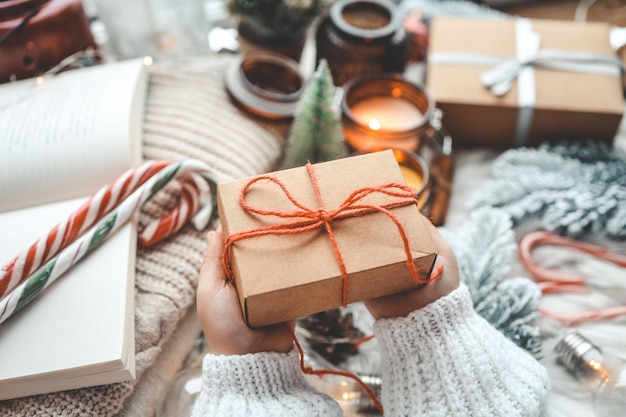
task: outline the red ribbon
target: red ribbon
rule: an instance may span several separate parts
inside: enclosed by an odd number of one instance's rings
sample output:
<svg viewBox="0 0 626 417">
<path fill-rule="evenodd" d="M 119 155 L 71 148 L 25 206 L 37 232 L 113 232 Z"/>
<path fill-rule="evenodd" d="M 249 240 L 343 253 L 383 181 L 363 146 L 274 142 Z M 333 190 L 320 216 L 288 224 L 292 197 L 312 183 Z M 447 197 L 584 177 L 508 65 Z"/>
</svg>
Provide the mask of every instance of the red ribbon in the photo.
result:
<svg viewBox="0 0 626 417">
<path fill-rule="evenodd" d="M 389 209 L 413 204 L 417 204 L 416 191 L 411 187 L 398 183 L 389 183 L 377 186 L 362 187 L 351 193 L 336 209 L 327 210 L 324 206 L 319 187 L 312 163 L 307 163 L 306 169 L 313 186 L 318 205 L 316 209 L 309 208 L 295 199 L 283 182 L 271 175 L 258 176 L 250 180 L 242 189 L 240 195 L 240 204 L 243 209 L 256 214 L 266 216 L 276 216 L 290 220 L 286 222 L 265 226 L 251 230 L 232 234 L 226 238 L 223 255 L 223 266 L 229 281 L 233 282 L 232 271 L 230 267 L 230 248 L 235 242 L 249 238 L 270 235 L 285 235 L 302 233 L 324 227 L 327 232 L 341 271 L 343 282 L 342 304 L 347 305 L 348 274 L 331 225 L 333 221 L 375 213 L 385 214 L 396 226 L 403 243 L 406 256 L 406 264 L 414 281 L 418 284 L 425 284 L 431 281 L 434 277 L 423 279 L 419 277 L 418 272 L 413 262 L 408 236 L 399 220 Z M 295 207 L 294 211 L 283 211 L 267 210 L 251 206 L 246 200 L 246 196 L 250 188 L 258 181 L 269 181 L 280 187 L 284 194 Z M 393 200 L 379 205 L 368 204 L 363 201 L 368 195 L 379 193 L 395 198 Z"/>
</svg>

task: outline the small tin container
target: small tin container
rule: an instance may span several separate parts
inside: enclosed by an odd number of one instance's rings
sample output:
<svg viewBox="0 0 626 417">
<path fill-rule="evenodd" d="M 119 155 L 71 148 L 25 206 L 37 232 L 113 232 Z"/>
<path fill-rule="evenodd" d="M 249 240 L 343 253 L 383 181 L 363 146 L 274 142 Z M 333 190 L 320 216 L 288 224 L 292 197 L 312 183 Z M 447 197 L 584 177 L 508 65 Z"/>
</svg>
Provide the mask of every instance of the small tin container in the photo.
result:
<svg viewBox="0 0 626 417">
<path fill-rule="evenodd" d="M 407 62 L 408 54 L 408 41 L 401 17 L 396 5 L 388 0 L 337 0 L 330 8 L 328 17 L 319 25 L 316 36 L 317 60 L 326 59 L 336 85 L 343 85 L 357 75 L 371 73 L 399 73 L 403 72 Z"/>
</svg>

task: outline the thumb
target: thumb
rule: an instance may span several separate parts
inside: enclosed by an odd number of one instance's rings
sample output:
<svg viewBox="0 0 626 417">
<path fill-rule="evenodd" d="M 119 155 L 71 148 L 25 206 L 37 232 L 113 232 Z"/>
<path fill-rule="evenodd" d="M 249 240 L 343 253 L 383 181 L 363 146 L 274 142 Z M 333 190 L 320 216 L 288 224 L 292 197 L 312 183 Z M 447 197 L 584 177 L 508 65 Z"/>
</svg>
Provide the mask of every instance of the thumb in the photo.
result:
<svg viewBox="0 0 626 417">
<path fill-rule="evenodd" d="M 199 295 L 201 293 L 205 295 L 214 294 L 227 285 L 225 273 L 222 266 L 222 254 L 224 246 L 220 227 L 215 231 L 210 231 L 207 235 L 207 247 L 199 277 L 198 290 Z"/>
</svg>

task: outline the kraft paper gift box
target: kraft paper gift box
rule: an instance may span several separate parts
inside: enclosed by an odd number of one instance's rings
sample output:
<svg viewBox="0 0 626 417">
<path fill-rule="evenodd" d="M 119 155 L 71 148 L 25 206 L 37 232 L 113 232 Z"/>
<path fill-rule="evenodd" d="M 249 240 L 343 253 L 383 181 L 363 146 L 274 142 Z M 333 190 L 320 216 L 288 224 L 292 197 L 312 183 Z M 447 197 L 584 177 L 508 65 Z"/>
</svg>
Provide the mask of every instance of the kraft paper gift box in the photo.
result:
<svg viewBox="0 0 626 417">
<path fill-rule="evenodd" d="M 518 16 L 531 18 L 552 19 L 573 21 L 579 19 L 577 10 L 581 8 L 580 0 L 545 0 L 539 1 L 533 0 L 523 1 L 488 1 L 487 4 L 508 14 Z M 586 13 L 584 13 L 584 20 L 588 22 L 605 22 L 618 27 L 622 27 L 626 26 L 626 15 L 625 17 L 626 6 L 622 0 L 597 0 L 582 8 L 583 12 L 586 8 Z"/>
<path fill-rule="evenodd" d="M 322 226 L 313 230 L 292 234 L 259 236 L 236 241 L 230 248 L 230 264 L 244 317 L 250 327 L 259 327 L 293 319 L 340 306 L 343 302 L 343 278 L 329 235 Z M 331 221 L 337 244 L 348 274 L 347 304 L 414 288 L 418 285 L 409 272 L 404 244 L 396 224 L 384 214 L 377 212 Z M 383 151 L 313 165 L 324 207 L 328 210 L 336 209 L 351 193 L 360 188 L 393 182 L 405 184 L 399 167 L 391 151 Z M 251 179 L 247 178 L 218 184 L 217 193 L 219 215 L 225 237 L 238 233 L 297 220 L 251 213 L 242 207 L 239 200 L 241 191 Z M 430 275 L 437 255 L 426 230 L 426 226 L 415 203 L 390 209 L 408 235 L 411 256 L 420 279 L 425 281 Z M 298 209 L 286 196 L 279 186 L 270 180 L 263 179 L 251 185 L 246 194 L 246 204 L 263 210 L 291 212 Z M 267 174 L 281 181 L 297 201 L 314 211 L 319 208 L 312 181 L 305 167 L 300 167 Z M 382 204 L 391 200 L 379 194 L 371 194 L 359 203 Z"/>
<path fill-rule="evenodd" d="M 533 146 L 547 140 L 562 139 L 596 139 L 611 144 L 619 126 L 624 106 L 619 61 L 609 43 L 609 26 L 601 23 L 577 23 L 552 20 L 506 19 L 494 20 L 447 17 L 432 20 L 427 69 L 427 88 L 443 113 L 443 123 L 458 144 L 484 145 L 502 148 L 525 145 Z M 483 83 L 485 75 L 504 68 L 514 69 L 515 60 L 532 59 L 542 55 L 541 65 L 520 66 L 521 71 L 509 73 L 511 88 L 500 97 Z"/>
</svg>

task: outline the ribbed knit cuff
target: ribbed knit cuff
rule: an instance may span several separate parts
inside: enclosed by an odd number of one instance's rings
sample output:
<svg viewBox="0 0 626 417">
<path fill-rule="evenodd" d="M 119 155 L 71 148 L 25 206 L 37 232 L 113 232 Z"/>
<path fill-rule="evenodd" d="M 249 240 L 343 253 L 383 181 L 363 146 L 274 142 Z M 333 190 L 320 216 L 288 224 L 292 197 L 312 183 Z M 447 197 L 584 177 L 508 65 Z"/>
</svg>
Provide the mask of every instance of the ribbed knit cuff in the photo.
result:
<svg viewBox="0 0 626 417">
<path fill-rule="evenodd" d="M 299 366 L 298 350 L 293 349 L 288 353 L 265 352 L 255 354 L 224 356 L 208 354 L 203 358 L 203 388 L 194 408 L 194 416 L 281 416 L 290 417 L 303 414 L 315 416 L 341 416 L 342 412 L 337 403 L 328 396 L 318 393 L 307 383 Z"/>
<path fill-rule="evenodd" d="M 428 416 L 432 415 L 513 416 L 542 416 L 545 411 L 548 381 L 546 371 L 534 358 L 507 339 L 474 311 L 468 289 L 462 284 L 456 291 L 403 318 L 380 320 L 375 324 L 374 329 L 381 347 L 383 359 L 383 399 L 386 417 L 413 415 Z"/>
</svg>

